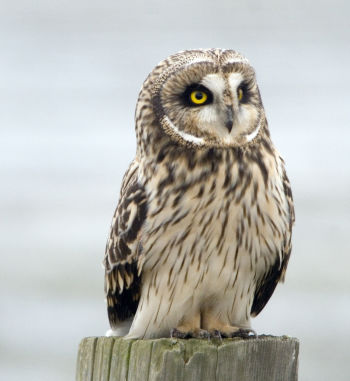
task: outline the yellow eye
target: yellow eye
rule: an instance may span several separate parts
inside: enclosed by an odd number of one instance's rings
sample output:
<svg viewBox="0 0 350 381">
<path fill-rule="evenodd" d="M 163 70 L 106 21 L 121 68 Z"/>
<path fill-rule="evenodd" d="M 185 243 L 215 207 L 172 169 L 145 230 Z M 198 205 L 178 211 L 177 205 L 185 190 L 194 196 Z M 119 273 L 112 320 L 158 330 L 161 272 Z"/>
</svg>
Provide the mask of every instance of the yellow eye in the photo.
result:
<svg viewBox="0 0 350 381">
<path fill-rule="evenodd" d="M 208 97 L 206 93 L 203 91 L 196 90 L 191 92 L 190 97 L 191 102 L 197 105 L 199 105 L 203 104 L 207 101 Z"/>
<path fill-rule="evenodd" d="M 243 92 L 242 88 L 239 88 L 238 91 L 238 99 L 240 102 L 243 98 Z"/>
</svg>

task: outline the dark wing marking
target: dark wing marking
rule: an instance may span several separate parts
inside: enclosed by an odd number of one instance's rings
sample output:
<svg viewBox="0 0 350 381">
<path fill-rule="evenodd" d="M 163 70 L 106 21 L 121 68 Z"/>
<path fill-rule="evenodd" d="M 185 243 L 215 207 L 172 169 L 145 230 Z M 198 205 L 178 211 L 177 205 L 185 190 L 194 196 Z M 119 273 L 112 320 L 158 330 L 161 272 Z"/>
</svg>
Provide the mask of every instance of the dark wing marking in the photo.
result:
<svg viewBox="0 0 350 381">
<path fill-rule="evenodd" d="M 134 315 L 138 305 L 140 293 L 140 277 L 138 273 L 138 259 L 140 252 L 140 233 L 147 214 L 147 201 L 144 187 L 138 182 L 138 165 L 135 160 L 130 166 L 124 177 L 121 188 L 119 202 L 113 217 L 109 238 L 108 238 L 104 260 L 105 274 L 105 290 L 107 301 L 109 322 L 112 328 L 122 321 Z"/>
<path fill-rule="evenodd" d="M 275 264 L 271 267 L 269 271 L 257 285 L 252 306 L 251 311 L 251 315 L 254 317 L 258 315 L 262 310 L 265 306 L 271 297 L 278 283 L 284 275 L 286 270 L 290 254 L 290 251 L 284 258 L 281 265 L 279 258 L 276 260 Z"/>
<path fill-rule="evenodd" d="M 286 196 L 289 208 L 290 224 L 290 229 L 292 229 L 292 225 L 294 224 L 295 220 L 295 213 L 294 209 L 293 198 L 291 188 L 291 186 L 287 175 L 285 170 L 284 168 L 283 177 L 283 185 L 285 196 Z"/>
<path fill-rule="evenodd" d="M 266 305 L 273 293 L 279 281 L 284 281 L 286 271 L 291 252 L 291 240 L 292 226 L 295 220 L 295 216 L 292 193 L 290 183 L 285 171 L 284 169 L 283 178 L 283 182 L 284 192 L 288 203 L 289 211 L 289 226 L 288 239 L 285 239 L 282 256 L 282 264 L 280 261 L 279 257 L 274 264 L 265 275 L 262 280 L 259 281 L 257 285 L 251 310 L 251 314 L 253 317 L 258 315 Z"/>
</svg>

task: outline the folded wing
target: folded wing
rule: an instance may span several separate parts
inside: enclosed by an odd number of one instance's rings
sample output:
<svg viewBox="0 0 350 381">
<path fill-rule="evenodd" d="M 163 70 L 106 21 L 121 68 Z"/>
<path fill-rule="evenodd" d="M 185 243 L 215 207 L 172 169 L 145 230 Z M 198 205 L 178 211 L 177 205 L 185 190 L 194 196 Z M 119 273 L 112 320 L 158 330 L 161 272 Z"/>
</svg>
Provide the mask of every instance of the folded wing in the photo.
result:
<svg viewBox="0 0 350 381">
<path fill-rule="evenodd" d="M 120 195 L 119 202 L 113 217 L 110 233 L 107 243 L 105 255 L 103 264 L 105 268 L 105 291 L 107 300 L 108 314 L 111 327 L 113 328 L 117 327 L 119 322 L 123 321 L 131 317 L 135 314 L 138 304 L 140 295 L 140 276 L 138 266 L 138 261 L 141 251 L 140 237 L 142 231 L 142 227 L 147 215 L 147 200 L 144 188 L 138 179 L 138 163 L 133 160 L 123 179 Z"/>
</svg>

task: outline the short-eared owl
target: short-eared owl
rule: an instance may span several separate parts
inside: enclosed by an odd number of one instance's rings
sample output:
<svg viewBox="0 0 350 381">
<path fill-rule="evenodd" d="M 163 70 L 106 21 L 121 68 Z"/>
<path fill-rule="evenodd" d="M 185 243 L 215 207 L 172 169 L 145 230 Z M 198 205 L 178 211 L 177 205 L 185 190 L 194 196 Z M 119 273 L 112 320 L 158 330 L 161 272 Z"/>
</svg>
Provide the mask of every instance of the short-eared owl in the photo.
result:
<svg viewBox="0 0 350 381">
<path fill-rule="evenodd" d="M 250 317 L 259 314 L 270 298 L 278 282 L 283 280 L 291 250 L 291 233 L 294 216 L 292 195 L 283 160 L 271 141 L 268 126 L 253 67 L 245 57 L 232 50 L 211 49 L 183 51 L 171 56 L 156 66 L 144 83 L 139 96 L 136 109 L 137 153 L 123 179 L 118 206 L 114 215 L 104 258 L 105 274 L 105 289 L 111 330 L 109 334 L 127 334 L 129 338 L 169 337 L 171 333 L 178 337 L 215 335 L 230 337 L 250 330 Z"/>
</svg>

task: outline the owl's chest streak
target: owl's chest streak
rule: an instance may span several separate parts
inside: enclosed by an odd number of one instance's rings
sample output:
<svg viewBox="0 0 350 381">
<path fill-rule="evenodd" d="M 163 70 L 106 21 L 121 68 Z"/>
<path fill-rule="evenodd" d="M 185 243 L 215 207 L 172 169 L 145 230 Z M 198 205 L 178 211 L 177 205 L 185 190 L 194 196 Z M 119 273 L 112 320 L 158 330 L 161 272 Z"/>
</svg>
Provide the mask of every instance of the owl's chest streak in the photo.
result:
<svg viewBox="0 0 350 381">
<path fill-rule="evenodd" d="M 277 199 L 278 193 L 276 184 L 270 185 L 264 180 L 264 176 L 255 166 L 242 168 L 238 163 L 231 164 L 229 170 L 224 163 L 217 167 L 215 171 L 211 171 L 207 168 L 195 170 L 187 175 L 183 171 L 173 172 L 171 176 L 164 171 L 153 177 L 148 186 L 149 201 L 147 223 L 144 227 L 144 232 L 142 242 L 143 252 L 146 266 L 151 268 L 162 263 L 172 261 L 193 262 L 195 258 L 200 259 L 201 263 L 208 263 L 217 256 L 225 257 L 234 267 L 238 257 L 249 255 L 249 266 L 253 267 L 261 258 L 264 253 L 271 257 L 264 260 L 272 263 L 280 248 L 283 235 L 283 222 L 279 223 L 278 218 L 280 213 L 276 204 L 273 200 Z"/>
</svg>

